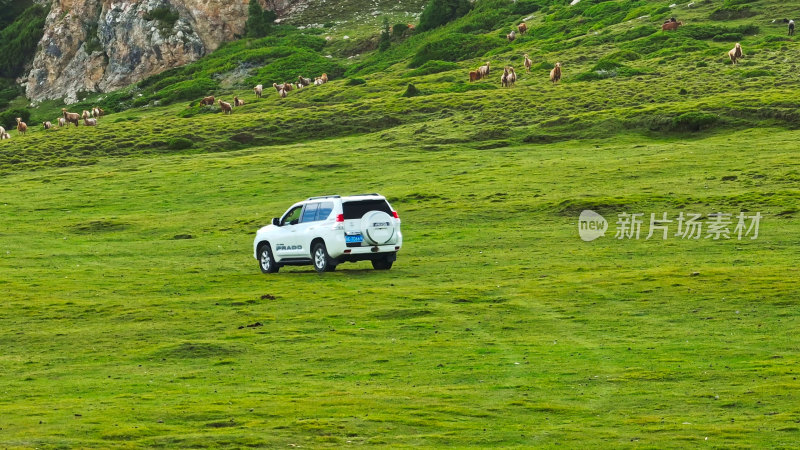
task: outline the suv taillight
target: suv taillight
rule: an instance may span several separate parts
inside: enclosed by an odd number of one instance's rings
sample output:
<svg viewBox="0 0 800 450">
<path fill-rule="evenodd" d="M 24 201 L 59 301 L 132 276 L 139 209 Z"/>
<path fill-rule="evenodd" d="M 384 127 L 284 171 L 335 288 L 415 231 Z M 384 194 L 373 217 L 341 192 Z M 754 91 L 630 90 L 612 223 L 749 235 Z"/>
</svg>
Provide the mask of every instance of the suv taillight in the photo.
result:
<svg viewBox="0 0 800 450">
<path fill-rule="evenodd" d="M 397 219 L 399 219 L 399 216 L 397 212 L 396 211 L 392 211 L 392 216 Z"/>
<path fill-rule="evenodd" d="M 336 222 L 344 222 L 344 215 L 342 214 L 338 214 L 336 217 Z"/>
</svg>

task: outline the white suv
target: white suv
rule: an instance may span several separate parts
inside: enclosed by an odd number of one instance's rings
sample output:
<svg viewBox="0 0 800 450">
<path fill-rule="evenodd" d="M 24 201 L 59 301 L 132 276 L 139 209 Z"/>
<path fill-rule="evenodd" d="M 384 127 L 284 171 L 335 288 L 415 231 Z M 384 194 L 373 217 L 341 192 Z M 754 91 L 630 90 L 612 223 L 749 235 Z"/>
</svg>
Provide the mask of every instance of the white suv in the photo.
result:
<svg viewBox="0 0 800 450">
<path fill-rule="evenodd" d="M 386 270 L 391 268 L 402 245 L 399 217 L 384 197 L 377 193 L 342 197 L 337 195 L 310 198 L 292 205 L 281 217 L 272 219 L 272 224 L 259 229 L 254 240 L 254 254 L 263 273 L 276 273 L 281 266 L 313 264 L 318 272 L 333 271 L 339 263 L 370 260 L 375 269 Z"/>
</svg>

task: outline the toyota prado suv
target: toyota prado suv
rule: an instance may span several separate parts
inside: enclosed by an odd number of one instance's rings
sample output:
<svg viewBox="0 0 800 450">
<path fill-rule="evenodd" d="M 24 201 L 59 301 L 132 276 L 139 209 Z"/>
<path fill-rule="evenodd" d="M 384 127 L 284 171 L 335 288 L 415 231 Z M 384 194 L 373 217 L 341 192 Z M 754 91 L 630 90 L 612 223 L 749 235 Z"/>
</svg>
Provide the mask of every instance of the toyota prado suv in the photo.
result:
<svg viewBox="0 0 800 450">
<path fill-rule="evenodd" d="M 391 207 L 384 196 L 376 194 L 364 194 L 344 197 L 336 196 L 313 197 L 293 205 L 279 218 L 272 219 L 272 224 L 259 229 L 254 240 L 254 254 L 263 273 L 276 273 L 281 266 L 313 264 L 318 272 L 332 271 L 342 262 L 370 261 L 375 269 L 386 270 L 391 268 L 402 245 L 399 216 Z"/>
</svg>

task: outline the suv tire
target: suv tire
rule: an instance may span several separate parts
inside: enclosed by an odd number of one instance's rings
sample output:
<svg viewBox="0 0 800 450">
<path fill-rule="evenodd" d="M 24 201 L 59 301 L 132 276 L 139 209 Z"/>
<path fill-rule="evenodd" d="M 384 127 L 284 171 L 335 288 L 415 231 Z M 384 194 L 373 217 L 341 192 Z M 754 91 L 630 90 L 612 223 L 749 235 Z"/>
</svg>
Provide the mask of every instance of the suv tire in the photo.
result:
<svg viewBox="0 0 800 450">
<path fill-rule="evenodd" d="M 335 261 L 330 257 L 324 243 L 318 243 L 314 245 L 312 254 L 313 264 L 316 271 L 320 273 L 334 271 L 336 267 Z"/>
<path fill-rule="evenodd" d="M 279 270 L 279 266 L 275 261 L 270 248 L 269 244 L 265 244 L 259 248 L 259 266 L 263 274 L 264 273 L 277 273 Z"/>
<path fill-rule="evenodd" d="M 391 269 L 394 261 L 388 257 L 377 259 L 372 259 L 372 265 L 375 270 L 387 270 Z"/>
</svg>

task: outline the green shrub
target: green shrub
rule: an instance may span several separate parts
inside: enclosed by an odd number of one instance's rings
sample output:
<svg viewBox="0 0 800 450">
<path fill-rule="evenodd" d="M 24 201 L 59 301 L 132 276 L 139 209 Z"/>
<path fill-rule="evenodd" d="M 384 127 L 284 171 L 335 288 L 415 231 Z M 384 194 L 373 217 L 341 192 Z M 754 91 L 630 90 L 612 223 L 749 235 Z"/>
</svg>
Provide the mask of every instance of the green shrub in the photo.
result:
<svg viewBox="0 0 800 450">
<path fill-rule="evenodd" d="M 48 10 L 37 4 L 26 9 L 18 16 L 14 22 L 0 30 L 0 77 L 13 78 L 22 75 L 26 66 L 34 57 L 38 43 L 44 33 L 44 25 Z"/>
<path fill-rule="evenodd" d="M 171 150 L 179 150 L 188 149 L 193 147 L 193 141 L 189 139 L 180 137 L 175 137 L 177 138 L 172 138 L 168 140 L 167 144 L 167 148 Z"/>
<path fill-rule="evenodd" d="M 412 84 L 408 84 L 406 90 L 402 95 L 402 97 L 412 97 L 417 96 L 422 94 L 421 91 Z"/>
<path fill-rule="evenodd" d="M 720 119 L 716 115 L 700 112 L 689 112 L 676 117 L 672 121 L 672 129 L 676 131 L 686 131 L 695 132 L 712 127 Z"/>
<path fill-rule="evenodd" d="M 469 12 L 472 6 L 470 0 L 430 0 L 421 15 L 419 25 L 417 29 L 421 32 L 427 31 L 438 27 L 458 18 L 463 16 Z"/>
<path fill-rule="evenodd" d="M 529 14 L 538 11 L 547 6 L 550 2 L 547 0 L 517 0 L 512 7 L 512 11 L 514 14 L 521 15 Z"/>
<path fill-rule="evenodd" d="M 349 78 L 346 84 L 348 86 L 354 86 L 365 85 L 367 81 L 361 78 Z"/>
<path fill-rule="evenodd" d="M 711 39 L 718 42 L 731 42 L 740 41 L 744 36 L 740 33 L 725 33 L 724 34 L 716 35 Z"/>
<path fill-rule="evenodd" d="M 392 26 L 392 37 L 396 39 L 403 37 L 408 30 L 409 29 L 408 24 L 404 23 L 399 23 Z"/>
<path fill-rule="evenodd" d="M 459 65 L 455 63 L 437 60 L 429 60 L 417 69 L 409 71 L 403 74 L 404 77 L 410 77 L 421 76 L 453 70 L 459 69 Z"/>
<path fill-rule="evenodd" d="M 410 69 L 422 66 L 426 61 L 437 60 L 454 62 L 481 56 L 491 49 L 502 44 L 501 40 L 484 36 L 458 33 L 452 33 L 441 38 L 423 45 L 416 53 L 409 64 Z"/>
<path fill-rule="evenodd" d="M 275 12 L 270 10 L 263 10 L 259 1 L 250 1 L 248 7 L 248 18 L 245 24 L 246 34 L 249 37 L 253 37 L 255 38 L 267 36 L 272 29 L 273 24 L 277 16 Z"/>
<path fill-rule="evenodd" d="M 756 15 L 757 13 L 747 6 L 724 6 L 714 10 L 709 17 L 712 20 L 728 20 L 746 18 Z"/>
<path fill-rule="evenodd" d="M 744 78 L 753 78 L 765 76 L 775 76 L 774 72 L 764 69 L 754 69 L 748 71 L 742 72 L 741 76 Z"/>
<path fill-rule="evenodd" d="M 0 125 L 4 126 L 7 129 L 15 129 L 17 124 L 16 122 L 16 118 L 21 118 L 23 122 L 30 122 L 30 112 L 25 109 L 13 109 L 11 110 L 7 110 L 1 113 L 0 114 Z"/>
<path fill-rule="evenodd" d="M 8 79 L 0 78 L 0 109 L 4 109 L 10 102 L 23 92 L 13 79 Z"/>
</svg>

